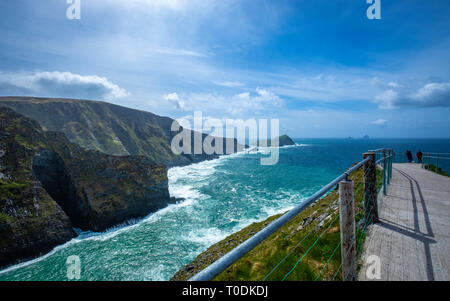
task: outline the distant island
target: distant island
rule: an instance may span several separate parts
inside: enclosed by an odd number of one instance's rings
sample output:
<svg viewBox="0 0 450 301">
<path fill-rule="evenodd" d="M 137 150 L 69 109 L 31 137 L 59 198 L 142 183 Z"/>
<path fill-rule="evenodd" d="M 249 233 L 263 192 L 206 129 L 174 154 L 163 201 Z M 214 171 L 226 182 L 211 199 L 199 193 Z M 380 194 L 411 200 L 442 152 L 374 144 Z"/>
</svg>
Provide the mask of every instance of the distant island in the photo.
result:
<svg viewBox="0 0 450 301">
<path fill-rule="evenodd" d="M 286 135 L 278 136 L 278 146 L 284 146 L 295 145 L 295 143 L 290 137 Z M 271 146 L 275 144 L 276 143 L 273 143 L 277 138 L 275 138 L 271 140 L 260 140 L 258 143 L 259 146 Z"/>
</svg>

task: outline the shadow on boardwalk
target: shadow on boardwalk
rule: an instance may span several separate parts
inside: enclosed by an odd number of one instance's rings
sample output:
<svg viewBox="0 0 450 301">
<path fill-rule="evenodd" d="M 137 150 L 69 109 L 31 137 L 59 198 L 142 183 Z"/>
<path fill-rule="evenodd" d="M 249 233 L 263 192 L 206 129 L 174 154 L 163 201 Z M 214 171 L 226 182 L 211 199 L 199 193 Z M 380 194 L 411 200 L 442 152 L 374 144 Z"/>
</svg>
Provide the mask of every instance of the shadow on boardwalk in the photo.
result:
<svg viewBox="0 0 450 301">
<path fill-rule="evenodd" d="M 450 261 L 447 254 L 450 242 L 450 178 L 437 175 L 423 169 L 417 164 L 394 164 L 392 181 L 387 195 L 382 197 L 380 208 L 380 222 L 375 225 L 371 226 L 364 250 L 363 259 L 363 266 L 359 275 L 359 280 L 368 280 L 366 273 L 368 267 L 364 262 L 369 255 L 379 255 L 381 266 L 381 280 L 450 280 Z"/>
</svg>

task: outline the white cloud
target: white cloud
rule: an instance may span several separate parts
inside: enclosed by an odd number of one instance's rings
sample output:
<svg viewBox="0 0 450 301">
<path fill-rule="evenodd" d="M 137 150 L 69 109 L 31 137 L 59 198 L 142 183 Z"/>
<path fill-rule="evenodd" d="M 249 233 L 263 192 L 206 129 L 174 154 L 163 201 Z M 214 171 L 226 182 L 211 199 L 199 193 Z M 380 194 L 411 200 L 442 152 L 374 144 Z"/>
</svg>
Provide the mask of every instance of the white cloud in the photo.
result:
<svg viewBox="0 0 450 301">
<path fill-rule="evenodd" d="M 8 89 L 13 94 L 40 96 L 63 97 L 78 98 L 103 99 L 110 100 L 123 97 L 130 95 L 126 90 L 111 82 L 107 78 L 94 75 L 89 75 L 85 76 L 68 72 L 38 72 L 31 74 L 0 74 L 0 86 L 2 89 L 2 94 L 9 94 Z"/>
<path fill-rule="evenodd" d="M 249 100 L 250 98 L 250 92 L 246 92 L 238 94 L 235 96 L 239 99 L 245 100 Z"/>
<path fill-rule="evenodd" d="M 388 86 L 394 88 L 398 88 L 402 86 L 395 82 L 390 82 L 389 81 Z"/>
<path fill-rule="evenodd" d="M 374 121 L 371 124 L 378 126 L 384 127 L 387 126 L 387 120 L 383 119 L 378 119 Z"/>
<path fill-rule="evenodd" d="M 245 92 L 238 94 L 230 95 L 215 93 L 187 93 L 179 94 L 175 92 L 167 94 L 161 97 L 169 104 L 171 108 L 163 114 L 176 113 L 172 109 L 187 111 L 201 111 L 205 114 L 220 116 L 229 116 L 242 118 L 253 117 L 258 114 L 266 112 L 273 112 L 276 108 L 281 110 L 283 101 L 279 96 L 267 89 L 258 88 L 253 92 Z M 157 101 L 161 96 L 151 97 L 147 105 L 153 109 L 150 110 L 155 111 L 153 108 L 161 107 L 161 103 Z"/>
<path fill-rule="evenodd" d="M 281 102 L 281 98 L 274 93 L 268 90 L 259 88 L 256 88 L 256 95 L 253 95 L 249 92 L 245 92 L 235 95 L 234 99 L 235 98 L 239 100 L 246 101 L 248 105 L 260 104 L 275 105 L 279 105 Z"/>
<path fill-rule="evenodd" d="M 125 1 L 121 0 L 113 0 L 114 4 L 117 5 L 124 6 L 129 8 L 138 9 L 143 10 L 141 9 L 147 8 L 155 10 L 156 9 L 163 9 L 176 10 L 178 11 L 184 9 L 189 3 L 189 1 L 181 0 L 129 0 Z"/>
<path fill-rule="evenodd" d="M 200 57 L 204 57 L 208 56 L 206 54 L 191 50 L 182 49 L 166 48 L 153 48 L 152 50 L 157 53 L 162 54 L 172 55 L 179 56 L 183 56 Z"/>
<path fill-rule="evenodd" d="M 232 88 L 245 86 L 245 84 L 238 82 L 224 81 L 220 81 L 222 82 L 214 82 L 214 84 L 221 86 Z"/>
<path fill-rule="evenodd" d="M 164 99 L 170 103 L 178 109 L 184 109 L 184 102 L 180 100 L 180 99 L 177 93 L 171 93 L 165 96 L 164 95 Z"/>
<path fill-rule="evenodd" d="M 265 89 L 257 88 L 256 90 L 257 96 L 252 99 L 256 102 L 263 103 L 265 103 L 275 105 L 276 105 L 280 104 L 281 100 L 279 96 L 278 96 L 274 93 L 270 91 Z"/>
<path fill-rule="evenodd" d="M 375 97 L 375 101 L 378 103 L 379 103 L 380 108 L 385 109 L 389 109 L 393 108 L 395 103 L 398 98 L 398 93 L 395 91 L 391 89 L 392 90 L 387 90 Z"/>
<path fill-rule="evenodd" d="M 426 85 L 417 92 L 411 96 L 411 99 L 417 102 L 417 104 L 425 106 L 450 106 L 450 83 L 431 83 Z"/>
<path fill-rule="evenodd" d="M 376 103 L 377 102 L 382 109 L 390 109 L 400 107 L 450 107 L 450 83 L 430 83 L 421 88 L 417 91 L 413 93 L 409 93 L 404 89 L 400 91 L 392 89 L 386 90 L 374 98 Z"/>
</svg>

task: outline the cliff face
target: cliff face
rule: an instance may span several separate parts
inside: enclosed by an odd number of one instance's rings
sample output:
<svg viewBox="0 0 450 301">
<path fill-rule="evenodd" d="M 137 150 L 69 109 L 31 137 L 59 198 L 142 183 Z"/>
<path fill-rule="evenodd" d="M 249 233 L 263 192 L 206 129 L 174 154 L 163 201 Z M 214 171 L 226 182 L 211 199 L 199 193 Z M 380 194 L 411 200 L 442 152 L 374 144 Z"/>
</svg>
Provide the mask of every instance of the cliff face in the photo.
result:
<svg viewBox="0 0 450 301">
<path fill-rule="evenodd" d="M 163 165 L 154 163 L 151 159 L 140 156 L 131 156 L 121 157 L 106 155 L 100 152 L 86 150 L 68 141 L 63 133 L 53 132 L 46 132 L 47 144 L 51 150 L 45 150 L 38 152 L 33 161 L 33 170 L 48 192 L 60 205 L 69 216 L 74 226 L 87 230 L 100 231 L 131 218 L 142 217 L 167 205 L 170 199 L 168 189 L 167 168 Z"/>
<path fill-rule="evenodd" d="M 63 132 L 70 141 L 77 144 L 86 149 L 97 150 L 107 154 L 119 156 L 132 155 L 146 156 L 156 162 L 170 166 L 183 165 L 210 159 L 216 158 L 216 155 L 176 155 L 171 150 L 171 139 L 178 133 L 171 131 L 172 119 L 145 112 L 103 102 L 63 99 L 34 98 L 26 97 L 0 97 L 0 104 L 11 108 L 17 112 L 38 121 L 44 130 Z M 243 148 L 235 142 L 235 150 Z"/>
<path fill-rule="evenodd" d="M 120 157 L 104 154 L 98 151 L 88 150 L 70 142 L 62 133 L 52 132 L 44 132 L 38 123 L 0 105 L 0 266 L 13 263 L 18 259 L 24 259 L 39 255 L 70 239 L 75 235 L 72 226 L 88 230 L 100 231 L 129 219 L 142 217 L 167 205 L 170 201 L 168 190 L 167 170 L 165 165 L 155 163 L 152 159 L 141 156 L 130 156 Z"/>
<path fill-rule="evenodd" d="M 32 172 L 32 160 L 37 151 L 45 145 L 45 136 L 37 123 L 21 116 L 10 110 L 0 108 L 0 267 L 12 263 L 19 259 L 30 258 L 49 251 L 55 246 L 69 240 L 75 236 L 70 219 L 59 206 L 43 188 Z"/>
</svg>

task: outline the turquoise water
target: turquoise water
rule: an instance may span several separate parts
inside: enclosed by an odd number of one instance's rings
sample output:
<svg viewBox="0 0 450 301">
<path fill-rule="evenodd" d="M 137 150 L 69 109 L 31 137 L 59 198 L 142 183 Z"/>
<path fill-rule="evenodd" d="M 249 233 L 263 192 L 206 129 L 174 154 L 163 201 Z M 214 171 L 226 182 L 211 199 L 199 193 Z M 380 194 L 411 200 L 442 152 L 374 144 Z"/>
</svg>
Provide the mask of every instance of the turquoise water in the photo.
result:
<svg viewBox="0 0 450 301">
<path fill-rule="evenodd" d="M 131 225 L 124 225 L 102 233 L 86 232 L 42 257 L 9 268 L 0 272 L 0 280 L 67 280 L 67 272 L 66 261 L 68 256 L 75 255 L 79 256 L 81 261 L 81 280 L 168 280 L 178 270 L 214 243 L 254 222 L 262 220 L 274 214 L 285 211 L 298 204 L 314 192 L 340 174 L 353 163 L 361 159 L 361 154 L 367 150 L 383 147 L 392 147 L 402 155 L 406 149 L 439 152 L 450 152 L 450 140 L 399 139 L 391 140 L 296 139 L 297 146 L 281 148 L 279 164 L 272 166 L 260 166 L 260 158 L 267 155 L 267 150 L 252 154 L 238 154 L 222 157 L 218 159 L 184 167 L 173 168 L 169 170 L 169 185 L 171 195 L 186 198 L 183 203 L 169 206 L 139 221 L 130 221 Z M 441 165 L 450 171 L 450 161 Z"/>
</svg>

